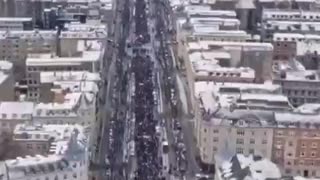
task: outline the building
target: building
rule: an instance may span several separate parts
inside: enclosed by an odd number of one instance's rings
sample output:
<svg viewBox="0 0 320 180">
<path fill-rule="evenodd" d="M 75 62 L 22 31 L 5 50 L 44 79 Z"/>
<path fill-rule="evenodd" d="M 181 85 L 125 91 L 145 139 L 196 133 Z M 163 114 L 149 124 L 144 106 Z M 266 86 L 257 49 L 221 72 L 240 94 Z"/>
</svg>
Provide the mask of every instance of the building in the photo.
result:
<svg viewBox="0 0 320 180">
<path fill-rule="evenodd" d="M 190 50 L 188 59 L 185 59 L 184 63 L 186 68 L 187 77 L 189 88 L 192 95 L 195 88 L 195 83 L 200 81 L 211 82 L 234 82 L 253 83 L 255 77 L 255 73 L 254 69 L 241 67 L 239 68 L 231 66 L 231 54 L 223 50 L 206 50 L 200 51 L 202 50 L 196 51 Z"/>
<path fill-rule="evenodd" d="M 232 154 L 241 153 L 246 155 L 253 154 L 262 156 L 270 159 L 272 156 L 273 130 L 272 128 L 276 122 L 273 117 L 273 112 L 280 111 L 291 110 L 292 107 L 285 96 L 281 95 L 281 89 L 280 85 L 264 84 L 230 83 L 198 82 L 195 85 L 195 131 L 196 137 L 200 153 L 201 160 L 206 164 L 214 164 L 214 154 L 225 152 L 225 147 L 224 143 L 228 143 L 229 150 Z"/>
<path fill-rule="evenodd" d="M 178 53 L 181 58 L 185 60 L 184 64 L 188 64 L 189 58 L 189 53 L 197 51 L 210 51 L 214 52 L 215 51 L 221 51 L 230 56 L 229 67 L 248 67 L 252 68 L 255 72 L 255 82 L 261 83 L 267 80 L 271 80 L 272 68 L 273 46 L 268 43 L 246 42 L 221 41 L 191 41 L 187 43 L 179 45 L 180 47 Z"/>
<path fill-rule="evenodd" d="M 73 87 L 68 90 L 71 92 L 79 91 L 80 92 L 96 92 L 96 89 L 94 89 L 98 84 L 98 88 L 101 81 L 100 75 L 97 73 L 92 73 L 85 71 L 69 71 L 71 72 L 65 71 L 48 71 L 44 72 L 40 72 L 40 76 L 39 83 L 37 87 L 38 88 L 31 89 L 30 93 L 36 94 L 35 93 L 39 94 L 39 102 L 47 103 L 52 102 L 56 99 L 55 98 L 58 89 L 62 88 L 63 84 L 74 84 L 74 87 Z M 93 85 L 94 88 L 89 89 L 86 85 Z M 79 83 L 80 84 L 82 89 L 78 88 L 74 88 L 77 86 L 79 87 Z"/>
<path fill-rule="evenodd" d="M 305 68 L 308 69 L 316 70 L 320 68 L 319 59 L 319 55 L 318 51 L 320 35 L 310 34 L 288 33 L 275 33 L 274 36 L 273 41 L 278 44 L 282 44 L 284 46 L 283 51 L 284 53 L 290 51 L 291 49 L 292 53 L 293 54 L 289 57 L 293 57 L 301 63 L 302 63 Z M 277 49 L 280 51 L 279 45 Z"/>
<path fill-rule="evenodd" d="M 218 162 L 215 166 L 216 171 L 215 179 L 218 180 L 238 179 L 241 180 L 257 180 L 276 179 L 280 179 L 281 175 L 280 171 L 276 164 L 267 159 L 260 156 L 254 156 L 252 155 L 246 156 L 242 154 L 237 154 L 233 156 L 227 155 L 220 157 L 216 157 Z"/>
<path fill-rule="evenodd" d="M 14 101 L 15 99 L 15 83 L 13 71 L 13 64 L 8 61 L 0 61 L 0 101 Z"/>
<path fill-rule="evenodd" d="M 318 91 L 320 84 L 319 76 L 317 71 L 313 70 L 288 70 L 282 69 L 284 70 L 278 71 L 275 73 L 273 82 L 282 86 L 283 94 L 287 96 L 292 104 L 293 105 L 297 107 L 305 103 L 319 103 L 320 101 L 320 95 Z"/>
<path fill-rule="evenodd" d="M 272 40 L 274 33 L 290 33 L 319 34 L 320 13 L 316 10 L 311 10 L 307 11 L 300 8 L 294 9 L 273 9 L 263 8 L 263 10 L 261 13 L 261 21 L 260 19 L 261 27 L 261 31 L 262 39 L 267 40 Z"/>
<path fill-rule="evenodd" d="M 32 121 L 32 117 L 34 109 L 34 103 L 30 102 L 1 102 L 0 105 L 0 118 L 1 126 L 0 126 L 2 133 L 8 134 L 12 134 L 12 133 L 14 129 L 17 124 L 25 123 L 29 123 Z"/>
<path fill-rule="evenodd" d="M 6 160 L 5 163 L 6 168 L 4 177 L 8 180 L 41 179 L 65 179 L 88 180 L 88 165 L 89 167 L 88 154 L 87 139 L 84 128 L 78 125 L 17 125 L 14 132 L 14 140 L 19 146 L 23 150 L 37 155 L 33 156 L 28 155 L 24 157 L 18 157 L 15 159 Z"/>
<path fill-rule="evenodd" d="M 47 72 L 64 71 L 68 72 L 75 71 L 86 71 L 94 73 L 99 73 L 102 69 L 102 61 L 104 49 L 100 44 L 96 42 L 88 43 L 82 41 L 78 41 L 77 45 L 77 51 L 75 51 L 73 46 L 69 46 L 69 50 L 66 48 L 63 49 L 65 55 L 69 54 L 69 56 L 60 57 L 49 54 L 30 54 L 26 61 L 26 67 L 27 80 L 28 92 L 27 99 L 38 101 L 39 99 L 39 86 L 41 78 L 41 72 Z"/>
<path fill-rule="evenodd" d="M 0 31 L 0 59 L 9 61 L 13 63 L 13 70 L 16 81 L 22 81 L 25 77 L 25 61 L 28 53 L 52 53 L 56 51 L 56 31 L 42 31 L 35 30 L 31 31 Z"/>
<path fill-rule="evenodd" d="M 275 118 L 278 124 L 278 128 L 274 129 L 273 148 L 273 155 L 272 160 L 279 165 L 283 174 L 286 176 L 288 175 L 295 176 L 302 176 L 308 178 L 320 178 L 320 156 L 319 151 L 320 145 L 319 136 L 320 138 L 319 129 L 320 125 L 319 118 L 319 104 L 306 104 L 295 112 L 279 112 L 275 113 Z"/>
<path fill-rule="evenodd" d="M 5 17 L 6 18 L 2 17 L 4 18 L 0 18 L 0 31 L 13 30 L 32 30 L 33 28 L 33 23 L 32 18 L 21 18 Z"/>
</svg>

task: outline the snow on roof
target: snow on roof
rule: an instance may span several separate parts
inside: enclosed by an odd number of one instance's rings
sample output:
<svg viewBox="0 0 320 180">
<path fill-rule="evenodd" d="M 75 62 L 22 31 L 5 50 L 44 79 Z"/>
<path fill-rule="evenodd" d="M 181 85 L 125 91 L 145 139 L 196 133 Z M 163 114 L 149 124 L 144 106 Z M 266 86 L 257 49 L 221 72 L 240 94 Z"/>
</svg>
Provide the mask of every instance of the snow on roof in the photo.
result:
<svg viewBox="0 0 320 180">
<path fill-rule="evenodd" d="M 308 114 L 313 114 L 320 113 L 320 104 L 314 103 L 306 103 L 300 106 L 296 109 L 294 110 L 297 112 Z"/>
<path fill-rule="evenodd" d="M 34 39 L 38 38 L 54 40 L 56 37 L 57 31 L 53 30 L 17 30 L 12 30 L 8 31 L 0 31 L 0 39 L 4 39 L 9 37 L 12 38 L 30 39 Z"/>
<path fill-rule="evenodd" d="M 259 101 L 260 100 L 266 101 L 283 102 L 288 102 L 288 97 L 281 94 L 258 94 L 248 93 L 244 93 L 243 95 L 242 93 L 240 99 L 246 101 L 255 100 Z"/>
<path fill-rule="evenodd" d="M 236 47 L 250 49 L 256 49 L 268 51 L 272 51 L 273 49 L 273 45 L 270 43 L 251 42 L 241 42 L 227 41 L 229 42 L 223 41 L 214 41 L 212 40 L 200 41 L 201 40 L 194 42 L 189 42 L 188 44 L 188 48 L 189 50 L 196 49 L 201 50 L 206 50 L 210 49 L 210 46 L 231 47 Z"/>
<path fill-rule="evenodd" d="M 265 29 L 268 30 L 274 30 L 276 29 L 278 31 L 288 31 L 288 29 L 291 29 L 293 31 L 297 30 L 299 31 L 310 32 L 312 31 L 316 32 L 320 31 L 320 22 L 306 21 L 299 21 L 281 20 L 267 20 L 267 21 Z"/>
<path fill-rule="evenodd" d="M 12 70 L 13 64 L 9 61 L 0 61 L 0 71 L 8 71 Z"/>
<path fill-rule="evenodd" d="M 31 23 L 32 19 L 31 17 L 29 18 L 15 17 L 0 17 L 0 23 L 3 22 L 26 22 L 30 21 Z"/>
<path fill-rule="evenodd" d="M 1 119 L 31 119 L 31 116 L 33 112 L 34 107 L 34 103 L 30 102 L 0 102 L 0 111 Z"/>
<path fill-rule="evenodd" d="M 85 129 L 79 125 L 29 125 L 21 124 L 17 125 L 15 133 L 23 135 L 23 134 L 32 135 L 40 135 L 48 136 L 54 140 L 52 141 L 49 154 L 45 156 L 39 155 L 34 156 L 19 157 L 15 159 L 7 160 L 5 161 L 7 168 L 8 173 L 10 179 L 17 178 L 24 178 L 28 176 L 33 176 L 38 173 L 46 173 L 56 171 L 69 171 L 70 165 L 69 161 L 75 162 L 76 161 L 83 161 L 87 156 L 86 152 L 87 144 L 87 137 L 85 133 Z"/>
<path fill-rule="evenodd" d="M 284 2 L 292 1 L 299 2 L 308 2 L 312 3 L 317 1 L 315 0 L 257 0 L 261 3 L 270 2 L 274 2 L 274 3 L 283 1 Z"/>
<path fill-rule="evenodd" d="M 305 70 L 301 71 L 289 70 L 284 73 L 286 74 L 285 78 L 278 77 L 276 78 L 277 80 L 294 81 L 313 82 L 319 82 L 320 80 L 320 78 L 318 72 L 315 70 Z"/>
<path fill-rule="evenodd" d="M 218 17 L 236 17 L 236 13 L 235 11 L 223 10 L 213 10 L 209 7 L 211 6 L 201 5 L 190 5 L 185 7 L 185 11 L 188 15 L 189 16 L 201 16 Z"/>
<path fill-rule="evenodd" d="M 40 103 L 36 105 L 34 110 L 33 115 L 37 117 L 43 117 L 48 116 L 53 117 L 51 116 L 66 117 L 77 117 L 83 112 L 79 112 L 78 109 L 81 105 L 81 108 L 85 108 L 92 107 L 94 104 L 95 94 L 87 92 L 88 93 L 78 92 L 74 92 L 72 93 L 68 93 L 64 96 L 64 100 L 63 103 L 58 103 L 54 102 L 50 103 Z"/>
<path fill-rule="evenodd" d="M 195 82 L 195 96 L 200 99 L 202 103 L 202 107 L 207 111 L 213 112 L 218 108 L 215 108 L 219 106 L 223 108 L 230 108 L 231 104 L 237 102 L 235 101 L 244 95 L 244 98 L 254 100 L 262 100 L 260 99 L 266 100 L 273 95 L 277 96 L 279 94 L 280 99 L 287 100 L 283 97 L 280 94 L 281 87 L 278 85 L 253 84 L 247 83 L 227 83 L 205 82 Z"/>
<path fill-rule="evenodd" d="M 221 67 L 218 60 L 221 59 L 226 59 L 230 60 L 231 56 L 229 52 L 218 50 L 214 50 L 210 51 L 199 51 L 193 52 L 189 54 L 189 58 L 193 72 L 197 75 L 202 76 L 212 76 L 228 78 L 227 77 L 233 78 L 231 77 L 237 78 L 235 77 L 244 78 L 252 78 L 252 80 L 255 76 L 255 73 L 253 69 L 240 67 L 241 68 L 227 67 Z"/>
<path fill-rule="evenodd" d="M 56 72 L 51 71 L 52 72 L 48 71 L 44 72 L 40 72 L 40 83 L 52 83 L 56 81 L 92 81 L 96 82 L 101 80 L 100 75 L 97 73 L 93 73 L 85 71 L 72 71 L 68 72 L 64 71 L 54 71 Z"/>
<path fill-rule="evenodd" d="M 95 62 L 100 60 L 101 51 L 83 51 L 81 57 L 63 57 L 53 56 L 49 53 L 35 54 L 31 54 L 27 57 L 26 61 L 26 65 L 29 66 L 55 66 L 74 65 L 81 65 L 81 63 L 86 62 Z"/>
<path fill-rule="evenodd" d="M 276 112 L 275 115 L 275 119 L 280 127 L 292 127 L 294 128 L 298 126 L 309 126 L 307 125 L 308 123 L 310 127 L 320 128 L 320 114 L 316 113 L 316 114 L 303 113 L 297 112 Z"/>
<path fill-rule="evenodd" d="M 220 174 L 222 179 L 237 179 L 256 180 L 275 179 L 279 179 L 281 178 L 281 174 L 279 169 L 276 164 L 273 163 L 269 160 L 265 158 L 258 157 L 253 155 L 245 156 L 242 154 L 237 154 L 230 159 L 232 160 L 222 162 L 222 164 L 219 164 L 220 168 L 216 168 L 221 171 L 218 172 L 219 176 Z M 243 178 L 242 175 L 246 175 Z"/>
</svg>

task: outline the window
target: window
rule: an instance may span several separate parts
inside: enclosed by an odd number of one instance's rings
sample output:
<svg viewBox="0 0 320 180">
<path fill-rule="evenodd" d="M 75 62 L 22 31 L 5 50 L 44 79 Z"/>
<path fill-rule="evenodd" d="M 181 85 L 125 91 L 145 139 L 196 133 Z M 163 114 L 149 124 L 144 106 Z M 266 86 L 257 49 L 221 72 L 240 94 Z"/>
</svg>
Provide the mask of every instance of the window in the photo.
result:
<svg viewBox="0 0 320 180">
<path fill-rule="evenodd" d="M 317 148 L 317 143 L 315 142 L 312 143 L 312 148 Z"/>
<path fill-rule="evenodd" d="M 265 139 L 263 139 L 262 142 L 262 144 L 267 144 L 267 140 Z"/>
<path fill-rule="evenodd" d="M 293 146 L 293 145 L 292 141 L 289 141 L 288 144 L 289 146 Z"/>
<path fill-rule="evenodd" d="M 36 136 L 36 139 L 40 139 L 40 134 L 36 134 L 35 138 Z"/>
<path fill-rule="evenodd" d="M 304 143 L 301 144 L 302 148 L 306 148 L 306 144 Z"/>
<path fill-rule="evenodd" d="M 216 152 L 217 151 L 217 147 L 213 147 L 213 151 Z"/>
<path fill-rule="evenodd" d="M 243 154 L 243 149 L 241 148 L 236 148 L 236 153 Z"/>
<path fill-rule="evenodd" d="M 292 153 L 288 153 L 287 156 L 291 157 L 292 155 Z"/>
<path fill-rule="evenodd" d="M 316 157 L 316 152 L 314 151 L 311 152 L 311 157 Z"/>
<path fill-rule="evenodd" d="M 207 131 L 206 127 L 203 131 L 206 133 Z"/>
<path fill-rule="evenodd" d="M 250 144 L 255 144 L 255 140 L 254 139 L 250 139 Z"/>
<path fill-rule="evenodd" d="M 203 142 L 206 142 L 206 138 L 203 138 Z"/>
<path fill-rule="evenodd" d="M 254 154 L 254 149 L 249 149 L 249 154 Z"/>
<path fill-rule="evenodd" d="M 27 149 L 32 149 L 32 144 L 27 144 Z"/>
<path fill-rule="evenodd" d="M 236 144 L 244 144 L 244 140 L 242 139 L 237 139 L 236 142 Z"/>
<path fill-rule="evenodd" d="M 277 135 L 280 136 L 284 135 L 283 134 L 283 131 L 277 131 Z"/>
<path fill-rule="evenodd" d="M 67 174 L 65 174 L 64 177 L 64 179 L 67 179 Z"/>
<path fill-rule="evenodd" d="M 218 129 L 214 129 L 213 132 L 214 133 L 216 134 L 220 132 L 219 131 Z"/>
<path fill-rule="evenodd" d="M 213 140 L 213 142 L 218 142 L 219 138 L 218 140 L 218 137 L 214 137 Z"/>
<path fill-rule="evenodd" d="M 291 172 L 291 169 L 285 169 L 285 173 L 288 174 L 292 173 Z"/>
<path fill-rule="evenodd" d="M 304 152 L 300 152 L 300 157 L 304 157 L 305 155 L 305 153 Z"/>
<path fill-rule="evenodd" d="M 238 129 L 237 131 L 237 135 L 242 135 L 242 137 L 245 133 L 244 130 Z"/>
</svg>

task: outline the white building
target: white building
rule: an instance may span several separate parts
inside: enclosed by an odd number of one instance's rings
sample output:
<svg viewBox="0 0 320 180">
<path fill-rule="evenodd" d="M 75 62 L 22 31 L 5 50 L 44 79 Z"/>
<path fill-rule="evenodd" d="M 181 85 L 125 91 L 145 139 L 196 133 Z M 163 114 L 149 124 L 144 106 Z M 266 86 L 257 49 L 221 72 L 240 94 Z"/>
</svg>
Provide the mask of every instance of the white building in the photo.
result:
<svg viewBox="0 0 320 180">
<path fill-rule="evenodd" d="M 88 159 L 87 142 L 84 128 L 78 125 L 18 125 L 14 131 L 15 137 L 15 142 L 27 146 L 24 148 L 38 152 L 38 143 L 51 141 L 48 149 L 48 153 L 44 155 L 27 156 L 9 160 L 5 160 L 6 171 L 6 175 L 3 177 L 7 180 L 34 180 L 45 179 L 43 180 L 52 179 L 61 179 L 88 180 L 88 168 L 89 164 Z"/>
</svg>

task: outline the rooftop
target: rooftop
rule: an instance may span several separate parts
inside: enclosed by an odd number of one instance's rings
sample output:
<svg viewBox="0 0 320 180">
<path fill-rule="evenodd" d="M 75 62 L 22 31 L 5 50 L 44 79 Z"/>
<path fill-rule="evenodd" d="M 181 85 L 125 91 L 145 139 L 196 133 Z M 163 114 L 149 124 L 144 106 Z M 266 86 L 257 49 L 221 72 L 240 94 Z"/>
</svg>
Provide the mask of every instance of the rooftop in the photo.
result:
<svg viewBox="0 0 320 180">
<path fill-rule="evenodd" d="M 44 72 L 40 72 L 40 82 L 43 83 L 52 83 L 58 81 L 92 81 L 96 82 L 101 80 L 100 75 L 97 73 L 93 73 L 85 71 L 72 71 L 68 72 L 64 71 L 57 71 L 53 72 L 48 71 Z"/>
<path fill-rule="evenodd" d="M 254 79 L 255 75 L 254 69 L 241 67 L 240 68 L 230 67 L 221 67 L 219 63 L 219 59 L 230 61 L 231 57 L 231 56 L 228 52 L 221 50 L 222 51 L 217 50 L 213 50 L 211 51 L 201 51 L 193 52 L 189 54 L 189 58 L 191 65 L 192 68 L 194 72 L 197 76 L 214 76 L 218 77 L 223 78 L 223 77 L 228 78 L 236 77 L 241 78 L 249 78 Z"/>
<path fill-rule="evenodd" d="M 246 156 L 242 154 L 237 154 L 235 155 L 229 159 L 225 159 L 224 161 L 217 165 L 218 166 L 219 166 L 220 171 L 217 172 L 220 177 L 221 175 L 221 179 L 237 179 L 256 180 L 275 179 L 279 179 L 281 178 L 281 174 L 279 168 L 273 163 L 269 160 L 258 156 L 249 155 L 251 156 Z"/>
<path fill-rule="evenodd" d="M 71 162 L 82 161 L 86 159 L 87 145 L 87 138 L 84 132 L 84 128 L 79 125 L 27 125 L 21 124 L 16 127 L 14 132 L 16 137 L 29 137 L 29 133 L 33 138 L 33 135 L 40 135 L 40 136 L 53 138 L 53 142 L 51 143 L 49 155 L 45 156 L 39 155 L 34 156 L 19 157 L 15 159 L 5 161 L 8 173 L 9 179 L 20 178 L 24 178 L 28 176 L 34 176 L 37 174 L 52 172 L 58 173 L 60 171 L 70 171 L 71 166 Z"/>
<path fill-rule="evenodd" d="M 211 41 L 207 40 L 209 41 L 201 41 L 189 42 L 188 45 L 188 49 L 191 50 L 207 50 L 212 48 L 210 47 L 236 47 L 243 50 L 255 50 L 268 51 L 272 51 L 273 49 L 273 45 L 269 43 L 250 42 L 246 42 L 222 41 Z"/>
<path fill-rule="evenodd" d="M 0 102 L 0 111 L 1 119 L 31 119 L 31 116 L 33 112 L 34 107 L 34 103 L 30 102 Z"/>
<path fill-rule="evenodd" d="M 79 92 L 72 92 L 74 93 L 69 93 L 64 96 L 63 102 L 41 103 L 37 104 L 34 109 L 33 114 L 34 116 L 39 118 L 44 117 L 49 117 L 47 116 L 54 117 L 77 117 L 82 116 L 83 112 L 78 111 L 80 107 L 83 109 L 89 108 L 94 106 L 95 95 L 94 93 L 86 92 L 87 93 Z"/>
<path fill-rule="evenodd" d="M 0 17 L 0 22 L 27 22 L 32 21 L 32 20 L 31 16 L 30 18 L 14 17 Z"/>
<path fill-rule="evenodd" d="M 26 63 L 26 65 L 29 66 L 57 66 L 76 65 L 81 65 L 81 63 L 86 62 L 96 62 L 100 60 L 101 51 L 83 51 L 81 57 L 61 57 L 55 56 L 49 53 L 35 54 L 30 54 L 28 58 L 27 56 Z"/>
</svg>

